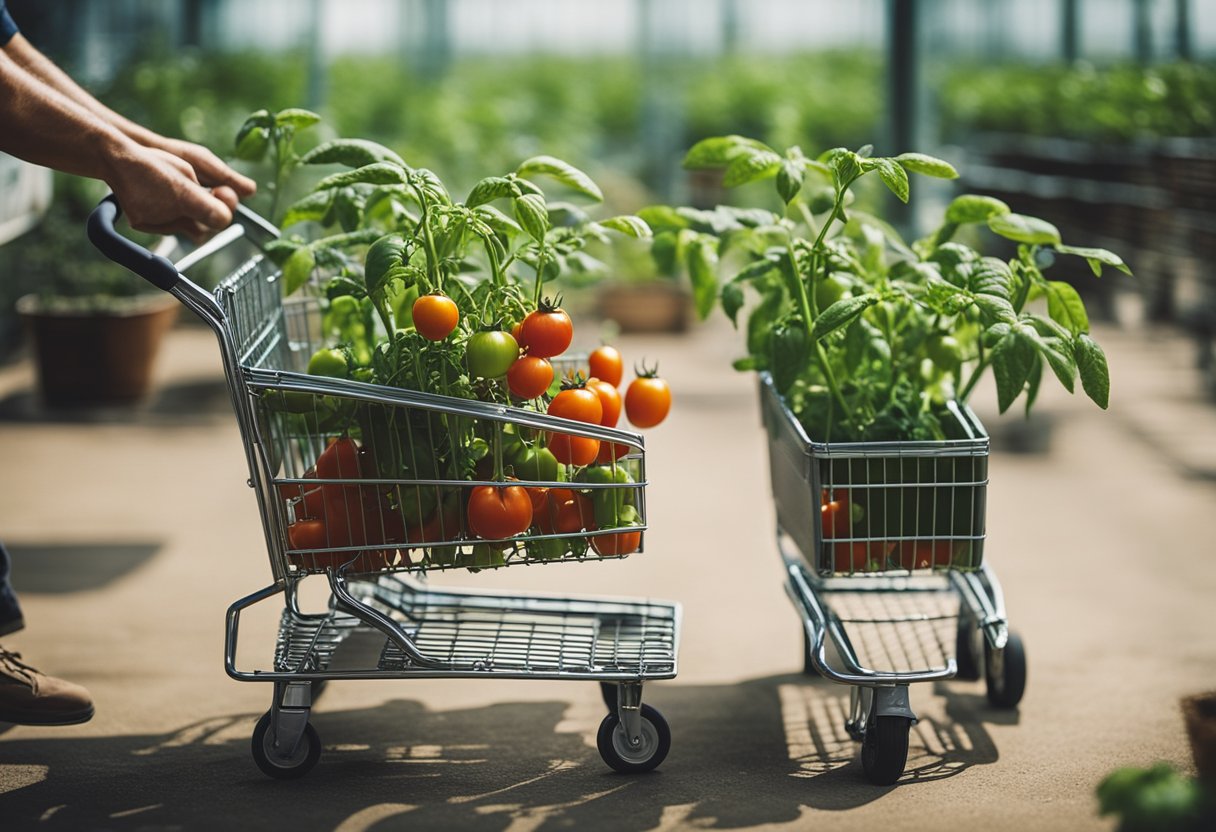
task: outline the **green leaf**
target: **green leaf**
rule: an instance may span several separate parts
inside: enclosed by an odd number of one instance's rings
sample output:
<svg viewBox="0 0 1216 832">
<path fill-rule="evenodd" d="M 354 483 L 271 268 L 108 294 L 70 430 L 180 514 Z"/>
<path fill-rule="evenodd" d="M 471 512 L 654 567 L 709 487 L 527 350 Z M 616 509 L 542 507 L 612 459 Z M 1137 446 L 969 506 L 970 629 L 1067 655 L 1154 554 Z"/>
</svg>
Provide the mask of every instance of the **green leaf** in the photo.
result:
<svg viewBox="0 0 1216 832">
<path fill-rule="evenodd" d="M 543 242 L 550 225 L 545 201 L 543 196 L 535 194 L 525 194 L 514 199 L 512 203 L 516 220 L 528 235 L 539 242 Z"/>
<path fill-rule="evenodd" d="M 235 150 L 235 156 L 239 159 L 245 161 L 259 161 L 264 157 L 270 144 L 269 137 L 269 132 L 266 127 L 254 126 L 248 131 L 244 131 L 238 141 Z"/>
<path fill-rule="evenodd" d="M 1068 329 L 1073 335 L 1089 332 L 1089 322 L 1083 301 L 1077 291 L 1071 284 L 1061 281 L 1048 281 L 1045 287 L 1050 318 Z"/>
<path fill-rule="evenodd" d="M 1013 323 L 1017 320 L 1017 316 L 1010 301 L 1004 298 L 994 295 L 982 293 L 978 293 L 973 296 L 974 303 L 981 311 L 987 320 L 995 322 Z"/>
<path fill-rule="evenodd" d="M 755 356 L 748 356 L 736 360 L 732 362 L 732 366 L 736 371 L 745 372 L 755 371 L 761 368 L 761 364 Z"/>
<path fill-rule="evenodd" d="M 737 135 L 728 135 L 703 139 L 695 144 L 688 152 L 683 162 L 683 167 L 689 169 L 725 167 L 739 154 L 748 150 L 773 152 L 770 147 L 756 140 Z"/>
<path fill-rule="evenodd" d="M 319 222 L 324 218 L 328 211 L 335 192 L 330 189 L 309 194 L 289 206 L 280 224 L 281 228 L 287 228 L 296 223 L 308 221 Z"/>
<path fill-rule="evenodd" d="M 1009 214 L 1011 210 L 1007 204 L 1000 200 L 989 196 L 970 194 L 964 194 L 955 198 L 947 208 L 945 215 L 946 222 L 957 225 L 984 222 L 995 216 Z"/>
<path fill-rule="evenodd" d="M 645 207 L 637 212 L 637 216 L 643 220 L 655 232 L 684 229 L 690 227 L 690 220 L 674 208 L 666 205 L 655 205 Z"/>
<path fill-rule="evenodd" d="M 811 336 L 814 341 L 819 341 L 830 333 L 849 324 L 861 315 L 865 310 L 879 301 L 879 295 L 871 293 L 867 293 L 854 297 L 841 299 L 829 306 L 813 321 Z"/>
<path fill-rule="evenodd" d="M 776 176 L 776 186 L 779 194 L 786 204 L 792 202 L 799 192 L 803 184 L 805 172 L 805 163 L 799 160 L 788 160 L 783 160 Z"/>
<path fill-rule="evenodd" d="M 299 161 L 303 164 L 340 164 L 354 168 L 362 167 L 378 162 L 388 162 L 408 170 L 407 164 L 396 153 L 380 144 L 365 139 L 337 139 L 322 144 L 305 153 Z"/>
<path fill-rule="evenodd" d="M 773 325 L 786 305 L 786 300 L 779 292 L 772 292 L 761 296 L 760 303 L 755 306 L 748 318 L 747 333 L 747 348 L 749 353 L 758 357 L 767 352 L 766 344 Z"/>
<path fill-rule="evenodd" d="M 747 150 L 735 156 L 728 164 L 723 179 L 723 186 L 728 188 L 735 187 L 775 175 L 782 163 L 781 156 L 770 150 Z"/>
<path fill-rule="evenodd" d="M 314 191 L 345 187 L 356 184 L 388 185 L 397 184 L 404 184 L 406 180 L 403 170 L 394 164 L 386 162 L 377 162 L 357 168 L 333 174 L 323 179 L 314 187 Z"/>
<path fill-rule="evenodd" d="M 1043 374 L 1042 369 L 1042 361 L 1036 361 L 1033 366 L 1029 375 L 1026 385 L 1025 416 L 1029 417 L 1031 410 L 1036 399 L 1041 386 L 1041 382 Z"/>
<path fill-rule="evenodd" d="M 737 315 L 745 303 L 745 294 L 741 283 L 736 279 L 724 285 L 721 290 L 720 301 L 724 312 L 737 328 Z"/>
<path fill-rule="evenodd" d="M 300 108 L 290 108 L 279 111 L 274 117 L 275 124 L 280 127 L 288 127 L 294 130 L 304 129 L 318 123 L 322 120 L 321 116 L 311 111 Z"/>
<path fill-rule="evenodd" d="M 1086 258 L 1094 274 L 1101 277 L 1103 265 L 1108 265 L 1132 277 L 1132 272 L 1120 256 L 1108 250 L 1099 248 L 1076 247 L 1057 244 L 1056 250 L 1062 253 Z"/>
<path fill-rule="evenodd" d="M 628 236 L 640 239 L 648 239 L 653 236 L 650 225 L 640 217 L 632 215 L 620 215 L 598 221 L 598 225 L 617 231 Z"/>
<path fill-rule="evenodd" d="M 686 249 L 685 256 L 691 282 L 696 310 L 700 318 L 704 319 L 709 315 L 717 298 L 718 288 L 718 279 L 717 274 L 718 258 L 717 239 L 706 235 L 699 235 Z"/>
<path fill-rule="evenodd" d="M 919 174 L 944 179 L 956 179 L 959 175 L 957 170 L 949 163 L 941 159 L 925 154 L 913 152 L 907 152 L 895 157 L 895 161 L 908 171 Z"/>
<path fill-rule="evenodd" d="M 518 186 L 508 178 L 495 176 L 482 179 L 471 190 L 465 202 L 466 207 L 473 208 L 500 198 L 513 197 L 520 195 Z"/>
<path fill-rule="evenodd" d="M 487 204 L 478 206 L 474 212 L 477 216 L 498 233 L 510 236 L 523 233 L 522 227 L 500 210 L 493 206 Z"/>
<path fill-rule="evenodd" d="M 1084 391 L 1101 409 L 1106 409 L 1109 404 L 1110 383 L 1108 365 L 1102 348 L 1086 334 L 1080 334 L 1073 343 L 1074 355 Z"/>
<path fill-rule="evenodd" d="M 997 234 L 1008 239 L 1032 245 L 1060 245 L 1060 233 L 1054 225 L 1038 218 L 1012 213 L 991 216 L 987 221 L 988 227 Z"/>
<path fill-rule="evenodd" d="M 863 171 L 860 158 L 857 154 L 844 148 L 836 148 L 825 153 L 822 159 L 831 165 L 836 184 L 839 189 L 845 188 L 861 175 Z"/>
<path fill-rule="evenodd" d="M 892 193 L 903 202 L 907 203 L 909 199 L 909 182 L 906 171 L 899 163 L 887 158 L 880 158 L 873 161 L 881 179 Z"/>
<path fill-rule="evenodd" d="M 1035 343 L 1024 335 L 1018 328 L 1012 328 L 994 347 L 991 356 L 993 371 L 997 387 L 999 412 L 1004 413 L 1023 390 L 1035 365 L 1040 361 Z"/>
<path fill-rule="evenodd" d="M 774 326 L 769 341 L 769 352 L 768 365 L 778 391 L 784 393 L 807 367 L 811 355 L 812 343 L 808 337 L 805 325 L 800 317 L 790 317 Z"/>
<path fill-rule="evenodd" d="M 295 250 L 283 265 L 282 270 L 284 282 L 284 296 L 290 296 L 307 283 L 316 265 L 315 254 L 309 246 L 301 246 Z"/>
<path fill-rule="evenodd" d="M 548 176 L 577 191 L 597 201 L 603 201 L 603 195 L 600 189 L 588 175 L 566 162 L 548 155 L 540 155 L 527 160 L 517 168 L 516 174 L 522 178 L 537 174 Z"/>
<path fill-rule="evenodd" d="M 235 145 L 239 146 L 248 133 L 260 128 L 268 135 L 269 129 L 274 126 L 274 118 L 268 109 L 260 109 L 249 115 L 238 130 L 235 140 Z"/>
<path fill-rule="evenodd" d="M 365 263 L 364 278 L 368 295 L 374 295 L 386 287 L 396 273 L 404 268 L 407 242 L 399 235 L 391 234 L 380 237 L 368 249 Z"/>
</svg>

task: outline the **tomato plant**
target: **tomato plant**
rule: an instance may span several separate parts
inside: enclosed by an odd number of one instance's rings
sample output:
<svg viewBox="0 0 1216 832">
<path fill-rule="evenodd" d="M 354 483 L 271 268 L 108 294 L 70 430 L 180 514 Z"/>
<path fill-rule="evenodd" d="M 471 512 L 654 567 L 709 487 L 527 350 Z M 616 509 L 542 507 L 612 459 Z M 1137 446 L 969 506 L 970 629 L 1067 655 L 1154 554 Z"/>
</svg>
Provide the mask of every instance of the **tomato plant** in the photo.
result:
<svg viewBox="0 0 1216 832">
<path fill-rule="evenodd" d="M 623 378 L 623 361 L 621 355 L 617 349 L 609 345 L 603 345 L 593 350 L 589 355 L 589 376 L 600 379 L 615 387 L 619 387 Z"/>
<path fill-rule="evenodd" d="M 624 403 L 627 418 L 635 427 L 644 428 L 654 427 L 663 422 L 670 410 L 672 399 L 671 391 L 666 381 L 658 376 L 657 367 L 651 370 L 643 368 L 627 388 Z"/>
</svg>

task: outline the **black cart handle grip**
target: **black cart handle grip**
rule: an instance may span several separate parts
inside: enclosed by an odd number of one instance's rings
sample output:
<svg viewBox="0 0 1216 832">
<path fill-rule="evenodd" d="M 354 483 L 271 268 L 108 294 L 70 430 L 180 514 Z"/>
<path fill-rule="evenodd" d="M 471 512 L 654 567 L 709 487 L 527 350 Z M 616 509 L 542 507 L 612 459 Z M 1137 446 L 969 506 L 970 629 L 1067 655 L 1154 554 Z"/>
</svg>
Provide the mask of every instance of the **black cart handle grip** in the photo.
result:
<svg viewBox="0 0 1216 832">
<path fill-rule="evenodd" d="M 175 288 L 181 279 L 181 275 L 173 263 L 123 236 L 115 228 L 115 222 L 121 214 L 121 209 L 114 194 L 109 194 L 90 214 L 87 224 L 88 238 L 106 257 L 133 272 L 164 291 L 170 291 Z"/>
</svg>

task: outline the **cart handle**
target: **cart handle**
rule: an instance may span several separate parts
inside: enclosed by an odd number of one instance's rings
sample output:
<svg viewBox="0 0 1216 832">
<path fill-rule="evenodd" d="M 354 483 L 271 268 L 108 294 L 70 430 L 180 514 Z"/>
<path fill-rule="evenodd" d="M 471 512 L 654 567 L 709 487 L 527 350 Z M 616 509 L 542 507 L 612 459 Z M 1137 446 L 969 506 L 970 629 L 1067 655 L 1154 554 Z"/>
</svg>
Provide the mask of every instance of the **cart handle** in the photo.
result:
<svg viewBox="0 0 1216 832">
<path fill-rule="evenodd" d="M 116 230 L 115 223 L 123 210 L 112 192 L 104 198 L 90 215 L 87 224 L 88 237 L 95 247 L 111 260 L 126 268 L 164 291 L 172 291 L 180 282 L 183 271 L 240 238 L 252 230 L 267 238 L 276 239 L 280 236 L 278 229 L 271 223 L 241 204 L 237 205 L 233 215 L 234 223 L 175 264 L 162 255 L 154 253 L 125 237 Z"/>
</svg>

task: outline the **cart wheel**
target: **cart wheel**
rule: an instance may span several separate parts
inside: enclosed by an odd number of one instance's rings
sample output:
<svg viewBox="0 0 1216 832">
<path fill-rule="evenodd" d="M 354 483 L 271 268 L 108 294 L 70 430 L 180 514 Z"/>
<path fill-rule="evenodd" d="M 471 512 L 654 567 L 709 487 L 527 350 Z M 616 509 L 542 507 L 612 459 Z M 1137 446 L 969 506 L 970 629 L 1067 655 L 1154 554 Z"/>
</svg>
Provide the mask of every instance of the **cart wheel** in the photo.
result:
<svg viewBox="0 0 1216 832">
<path fill-rule="evenodd" d="M 975 636 L 977 632 L 975 622 L 968 617 L 960 614 L 956 634 L 956 651 L 957 673 L 955 678 L 962 680 L 975 681 L 981 677 L 979 658 L 976 654 Z"/>
<path fill-rule="evenodd" d="M 597 745 L 602 758 L 614 770 L 621 773 L 644 773 L 652 770 L 662 763 L 670 749 L 671 738 L 669 726 L 660 713 L 653 707 L 643 704 L 641 708 L 641 741 L 636 747 L 631 745 L 614 708 L 602 721 L 597 736 Z"/>
<path fill-rule="evenodd" d="M 1015 708 L 1022 698 L 1025 689 L 1027 670 L 1025 653 L 1021 637 L 1010 630 L 1005 647 L 999 651 L 992 649 L 985 641 L 985 674 L 987 697 L 990 703 L 996 707 L 1010 709 Z"/>
<path fill-rule="evenodd" d="M 877 785 L 892 785 L 900 778 L 906 764 L 912 719 L 900 716 L 878 716 L 871 718 L 863 736 L 861 753 L 863 770 L 868 780 Z"/>
<path fill-rule="evenodd" d="M 615 683 L 601 682 L 599 684 L 602 699 L 609 713 L 616 713 L 618 702 L 618 687 Z"/>
<path fill-rule="evenodd" d="M 321 744 L 316 730 L 310 723 L 306 724 L 304 732 L 294 754 L 289 757 L 273 746 L 271 726 L 272 714 L 269 710 L 259 719 L 252 736 L 252 751 L 254 759 L 259 768 L 268 776 L 279 779 L 292 779 L 302 777 L 318 762 L 321 752 Z"/>
</svg>

